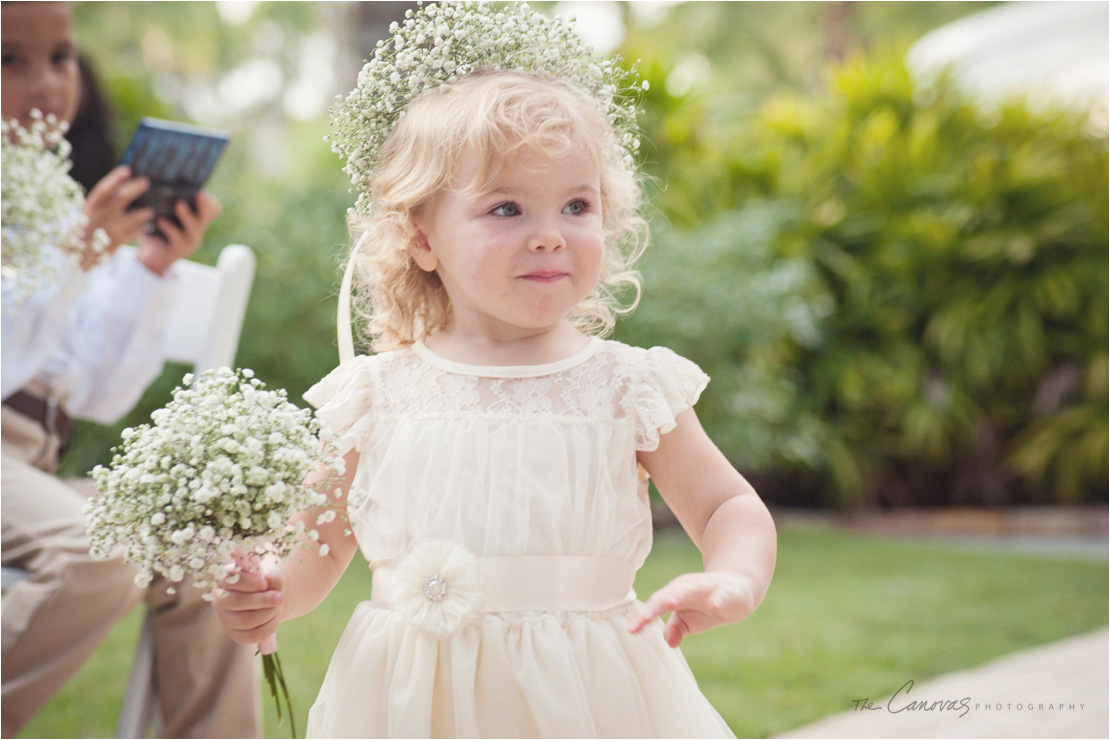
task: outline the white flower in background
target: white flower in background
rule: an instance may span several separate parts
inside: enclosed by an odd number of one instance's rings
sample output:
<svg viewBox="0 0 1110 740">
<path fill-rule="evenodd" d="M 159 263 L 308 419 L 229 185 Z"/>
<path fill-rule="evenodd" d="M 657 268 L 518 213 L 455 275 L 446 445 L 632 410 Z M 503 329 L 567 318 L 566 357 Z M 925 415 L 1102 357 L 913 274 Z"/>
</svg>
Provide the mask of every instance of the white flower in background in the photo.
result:
<svg viewBox="0 0 1110 740">
<path fill-rule="evenodd" d="M 126 430 L 109 467 L 97 466 L 91 473 L 99 491 L 85 506 L 94 557 L 109 557 L 119 552 L 125 560 L 141 567 L 136 583 L 148 584 L 154 572 L 162 573 L 174 584 L 191 574 L 197 587 L 208 588 L 225 575 L 232 552 L 273 553 L 281 557 L 319 538 L 319 532 L 287 524 L 295 514 L 313 507 L 326 507 L 334 478 L 316 487 L 304 485 L 305 476 L 322 463 L 337 477 L 343 473 L 344 459 L 329 453 L 321 455 L 320 424 L 311 411 L 287 402 L 285 390 L 269 391 L 247 370 L 237 372 L 224 368 L 204 373 L 189 387 L 176 388 L 171 403 L 152 414 L 152 423 Z M 184 383 L 194 382 L 193 375 L 186 375 Z"/>
<path fill-rule="evenodd" d="M 399 612 L 419 628 L 442 637 L 448 635 L 469 623 L 476 617 L 485 597 L 475 558 L 464 546 L 448 541 L 436 540 L 419 544 L 400 562 L 397 572 L 397 582 L 393 598 Z"/>
<path fill-rule="evenodd" d="M 390 25 L 390 38 L 378 42 L 373 58 L 361 69 L 356 87 L 332 112 L 333 134 L 326 137 L 335 152 L 348 160 L 344 169 L 360 194 L 355 208 L 364 215 L 370 214 L 370 180 L 379 149 L 395 127 L 410 102 L 424 92 L 447 84 L 480 67 L 538 72 L 575 83 L 592 96 L 618 135 L 611 145 L 620 148 L 627 166 L 632 167 L 641 141 L 638 128 L 639 98 L 646 86 L 639 85 L 635 64 L 629 71 L 620 66 L 622 59 L 599 59 L 568 22 L 533 11 L 524 3 L 500 6 L 470 1 L 429 5 L 406 12 L 405 21 Z"/>
<path fill-rule="evenodd" d="M 68 174 L 72 164 L 69 159 L 70 145 L 63 137 L 68 126 L 51 115 L 44 118 L 38 110 L 33 110 L 31 129 L 24 128 L 15 120 L 0 122 L 0 147 L 2 154 L 0 205 L 2 212 L 2 264 L 6 290 L 15 291 L 18 297 L 24 297 L 40 287 L 57 281 L 67 269 L 91 267 L 104 252 L 109 239 L 103 230 L 97 229 L 86 247 L 84 236 L 87 220 L 82 211 L 85 199 L 82 187 Z"/>
</svg>

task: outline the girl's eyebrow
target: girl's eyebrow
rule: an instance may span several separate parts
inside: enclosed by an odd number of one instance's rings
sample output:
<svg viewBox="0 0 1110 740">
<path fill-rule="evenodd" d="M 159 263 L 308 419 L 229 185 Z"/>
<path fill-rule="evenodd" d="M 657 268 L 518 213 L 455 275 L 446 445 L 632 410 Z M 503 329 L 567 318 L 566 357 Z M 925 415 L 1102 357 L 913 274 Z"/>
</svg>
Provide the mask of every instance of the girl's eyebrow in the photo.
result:
<svg viewBox="0 0 1110 740">
<path fill-rule="evenodd" d="M 9 52 L 19 51 L 28 48 L 33 48 L 32 46 L 20 40 L 13 39 L 0 41 L 0 49 Z M 52 51 L 63 51 L 67 53 L 77 53 L 78 47 L 72 40 L 62 40 L 51 44 L 48 48 Z"/>
<path fill-rule="evenodd" d="M 484 192 L 479 195 L 480 198 L 499 197 L 518 197 L 528 189 L 524 188 L 516 188 L 504 186 L 500 186 Z M 587 193 L 598 194 L 600 190 L 598 186 L 590 184 L 581 184 L 569 187 L 565 191 L 566 195 L 582 193 Z"/>
</svg>

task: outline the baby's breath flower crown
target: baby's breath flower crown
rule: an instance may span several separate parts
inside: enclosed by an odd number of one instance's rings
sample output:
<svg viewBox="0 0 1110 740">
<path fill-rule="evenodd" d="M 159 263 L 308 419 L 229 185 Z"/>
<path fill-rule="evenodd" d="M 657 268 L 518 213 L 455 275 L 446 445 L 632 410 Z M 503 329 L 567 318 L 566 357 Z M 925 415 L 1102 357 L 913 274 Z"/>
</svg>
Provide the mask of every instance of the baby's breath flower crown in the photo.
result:
<svg viewBox="0 0 1110 740">
<path fill-rule="evenodd" d="M 69 175 L 71 146 L 64 137 L 68 125 L 51 115 L 45 116 L 33 109 L 31 126 L 25 129 L 17 120 L 5 120 L 0 123 L 0 147 L 2 151 L 2 183 L 0 189 L 2 212 L 2 262 L 6 288 L 24 295 L 59 278 L 66 259 L 78 267 L 90 267 L 103 253 L 109 237 L 98 228 L 86 246 L 84 235 L 87 220 L 82 212 L 85 199 L 80 185 Z"/>
<path fill-rule="evenodd" d="M 480 68 L 532 71 L 576 83 L 592 96 L 614 129 L 616 140 L 631 170 L 640 144 L 637 120 L 640 90 L 647 88 L 647 82 L 638 83 L 639 75 L 634 66 L 628 71 L 621 66 L 621 59 L 601 60 L 579 37 L 571 23 L 533 11 L 524 2 L 498 7 L 484 2 L 467 2 L 432 4 L 407 11 L 404 22 L 390 25 L 391 38 L 378 42 L 373 58 L 360 71 L 357 87 L 332 112 L 333 133 L 327 137 L 334 151 L 347 159 L 344 169 L 359 194 L 355 211 L 370 216 L 370 182 L 379 151 L 412 100 L 425 91 L 453 83 L 458 78 Z"/>
</svg>

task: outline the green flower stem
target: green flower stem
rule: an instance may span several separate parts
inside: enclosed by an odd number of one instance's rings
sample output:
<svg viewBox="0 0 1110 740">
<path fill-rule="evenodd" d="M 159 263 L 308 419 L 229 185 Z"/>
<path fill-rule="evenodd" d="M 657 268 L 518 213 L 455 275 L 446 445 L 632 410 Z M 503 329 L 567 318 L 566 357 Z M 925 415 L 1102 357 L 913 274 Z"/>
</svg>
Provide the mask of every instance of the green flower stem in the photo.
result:
<svg viewBox="0 0 1110 740">
<path fill-rule="evenodd" d="M 276 705 L 279 727 L 283 720 L 282 705 L 283 699 L 289 717 L 291 737 L 296 739 L 296 730 L 291 701 L 281 662 L 276 652 L 262 655 L 262 662 L 265 680 Z"/>
</svg>

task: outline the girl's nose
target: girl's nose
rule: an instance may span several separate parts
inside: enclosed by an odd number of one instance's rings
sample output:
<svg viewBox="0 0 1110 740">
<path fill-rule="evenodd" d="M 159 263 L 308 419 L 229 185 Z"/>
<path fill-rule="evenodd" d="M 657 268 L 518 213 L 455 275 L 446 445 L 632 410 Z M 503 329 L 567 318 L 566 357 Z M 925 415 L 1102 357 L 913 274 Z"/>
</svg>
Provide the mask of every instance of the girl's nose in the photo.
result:
<svg viewBox="0 0 1110 740">
<path fill-rule="evenodd" d="M 538 227 L 529 238 L 529 250 L 537 252 L 552 252 L 562 250 L 566 245 L 566 240 L 561 231 L 554 222 L 545 222 L 538 225 Z"/>
<path fill-rule="evenodd" d="M 44 112 L 56 112 L 58 100 L 62 97 L 67 81 L 64 76 L 49 65 L 38 65 L 31 71 L 27 86 L 28 98 L 32 107 L 38 108 Z"/>
</svg>

